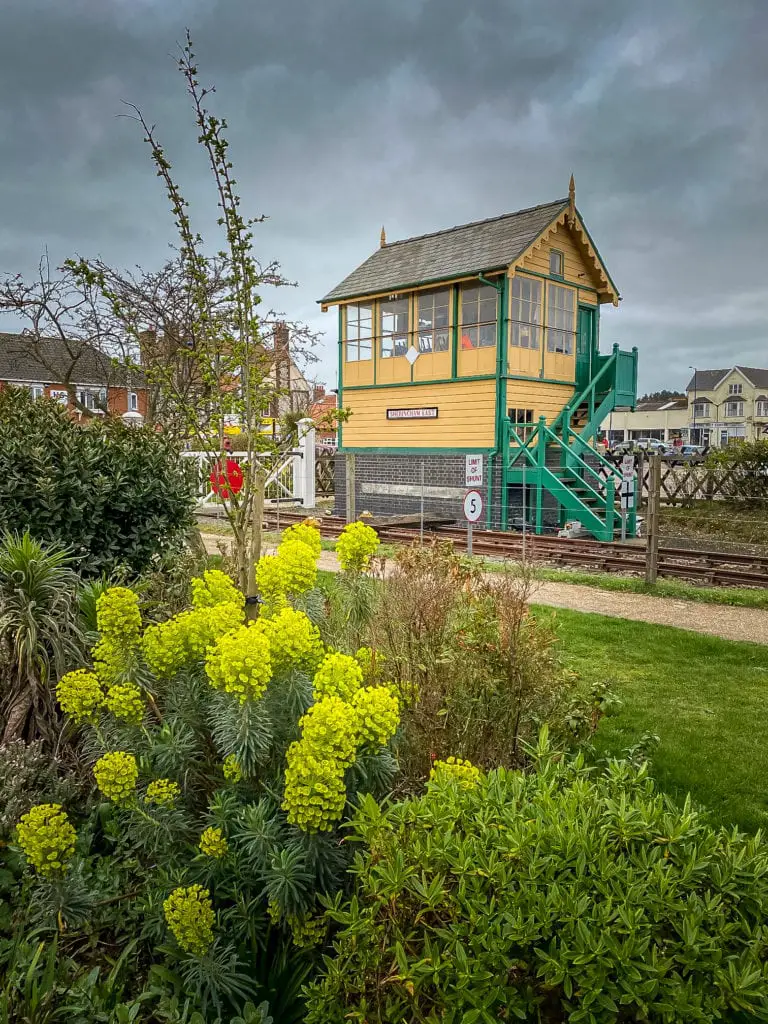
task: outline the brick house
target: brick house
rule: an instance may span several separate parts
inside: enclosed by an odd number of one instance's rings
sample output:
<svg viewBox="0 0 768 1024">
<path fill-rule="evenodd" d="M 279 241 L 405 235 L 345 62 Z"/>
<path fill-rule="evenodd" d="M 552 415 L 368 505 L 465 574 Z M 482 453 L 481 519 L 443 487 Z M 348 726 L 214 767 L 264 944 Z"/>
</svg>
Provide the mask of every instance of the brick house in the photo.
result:
<svg viewBox="0 0 768 1024">
<path fill-rule="evenodd" d="M 69 407 L 74 415 L 83 416 L 83 407 L 98 415 L 111 415 L 136 424 L 143 424 L 147 411 L 147 394 L 146 383 L 142 374 L 117 363 L 85 342 L 54 339 L 34 339 L 20 334 L 0 334 L 0 388 L 9 385 L 28 389 L 34 398 L 49 397 Z"/>
</svg>

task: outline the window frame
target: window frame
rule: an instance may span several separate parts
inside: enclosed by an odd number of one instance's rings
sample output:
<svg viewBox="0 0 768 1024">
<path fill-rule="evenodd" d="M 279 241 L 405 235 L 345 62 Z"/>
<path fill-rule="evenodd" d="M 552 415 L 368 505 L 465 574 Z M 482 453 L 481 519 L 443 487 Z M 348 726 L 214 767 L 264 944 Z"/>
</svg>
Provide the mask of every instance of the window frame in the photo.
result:
<svg viewBox="0 0 768 1024">
<path fill-rule="evenodd" d="M 543 280 L 521 273 L 513 276 L 510 291 L 509 343 L 513 347 L 533 351 L 540 351 L 540 337 L 544 328 L 545 289 Z M 515 287 L 518 282 L 529 286 L 532 294 L 535 288 L 539 290 L 538 307 L 539 321 L 519 319 L 515 316 L 516 310 L 516 303 L 520 303 L 520 312 L 522 317 L 523 305 L 527 305 L 529 317 L 534 301 L 533 297 L 527 298 L 514 295 Z M 533 343 L 522 344 L 521 339 L 523 335 L 522 328 L 526 328 L 533 337 Z"/>
<path fill-rule="evenodd" d="M 546 319 L 545 323 L 546 343 L 546 352 L 549 354 L 573 357 L 575 352 L 575 343 L 577 327 L 577 288 L 568 285 L 548 282 L 546 289 Z M 554 289 L 570 296 L 571 300 L 571 307 L 569 311 L 563 307 L 552 306 L 550 297 Z M 553 309 L 561 314 L 570 313 L 571 319 L 571 328 L 558 326 L 553 327 L 550 321 Z M 563 337 L 566 348 L 557 348 L 552 338 Z"/>
<path fill-rule="evenodd" d="M 380 299 L 377 304 L 376 327 L 376 335 L 379 347 L 379 359 L 386 359 L 404 357 L 408 350 L 411 334 L 411 306 L 410 295 L 404 295 L 398 294 L 385 299 Z M 396 316 L 403 313 L 391 312 L 387 313 L 384 308 L 388 305 L 399 305 L 404 304 L 404 310 L 406 321 L 404 330 L 384 330 L 384 315 Z M 388 347 L 392 351 L 385 351 L 385 339 L 390 339 L 391 343 Z M 402 346 L 402 351 L 398 351 L 398 346 Z"/>
<path fill-rule="evenodd" d="M 478 351 L 491 349 L 497 346 L 499 307 L 499 292 L 496 287 L 475 281 L 461 282 L 459 289 L 458 342 L 460 351 Z M 465 322 L 465 307 L 466 303 L 465 294 L 471 291 L 478 291 L 476 315 L 477 319 Z M 493 292 L 494 306 L 494 319 L 481 319 L 482 304 L 490 300 L 489 292 Z M 481 344 L 482 329 L 492 327 L 492 342 L 485 344 Z M 475 331 L 477 340 L 473 343 L 470 331 Z M 469 345 L 464 344 L 465 338 L 469 341 Z"/>
<path fill-rule="evenodd" d="M 564 253 L 562 250 L 551 248 L 549 252 L 549 272 L 551 276 L 561 280 L 565 279 L 564 271 L 565 267 Z M 560 271 L 553 270 L 553 257 L 558 257 L 559 259 Z"/>
<path fill-rule="evenodd" d="M 725 417 L 737 419 L 744 417 L 744 403 L 743 398 L 735 397 L 735 398 L 727 400 L 725 404 Z M 732 411 L 734 406 L 736 411 Z"/>
<path fill-rule="evenodd" d="M 373 348 L 375 341 L 375 302 L 371 300 L 367 302 L 347 303 L 344 307 L 345 312 L 343 322 L 344 335 L 343 339 L 344 347 L 344 363 L 357 363 L 369 361 L 373 358 Z M 370 312 L 370 319 L 369 334 L 367 338 L 362 332 L 365 321 L 361 319 L 360 312 L 362 308 L 368 308 Z M 350 338 L 350 323 L 349 312 L 352 308 L 357 311 L 356 320 L 352 321 L 356 326 L 356 338 Z M 355 358 L 350 358 L 350 351 L 356 352 Z M 363 355 L 363 351 L 367 351 L 368 355 Z"/>
<path fill-rule="evenodd" d="M 39 400 L 45 397 L 45 385 L 33 384 L 27 386 L 33 401 Z"/>
<path fill-rule="evenodd" d="M 692 403 L 693 417 L 704 419 L 709 418 L 711 414 L 711 404 L 710 400 L 698 399 Z"/>
<path fill-rule="evenodd" d="M 768 398 L 758 398 L 755 402 L 755 415 L 760 418 L 768 418 Z"/>
<path fill-rule="evenodd" d="M 743 394 L 743 385 L 740 383 L 733 383 L 728 385 L 728 396 L 739 396 Z"/>
<path fill-rule="evenodd" d="M 415 349 L 420 355 L 431 354 L 445 354 L 450 352 L 451 344 L 451 323 L 452 291 L 450 286 L 441 288 L 424 290 L 414 293 L 414 310 L 411 343 Z M 430 327 L 421 327 L 421 301 L 426 298 L 432 298 L 431 311 L 432 318 Z M 434 300 L 438 295 L 445 295 L 445 304 L 446 317 L 444 326 L 436 326 L 436 320 L 435 309 L 443 309 L 443 303 L 437 306 Z M 438 335 L 445 335 L 444 346 L 437 348 L 436 343 Z M 422 341 L 429 335 L 429 347 L 422 347 Z"/>
<path fill-rule="evenodd" d="M 137 392 L 133 391 L 129 391 L 128 396 L 128 411 L 133 412 L 138 412 L 138 396 Z"/>
</svg>

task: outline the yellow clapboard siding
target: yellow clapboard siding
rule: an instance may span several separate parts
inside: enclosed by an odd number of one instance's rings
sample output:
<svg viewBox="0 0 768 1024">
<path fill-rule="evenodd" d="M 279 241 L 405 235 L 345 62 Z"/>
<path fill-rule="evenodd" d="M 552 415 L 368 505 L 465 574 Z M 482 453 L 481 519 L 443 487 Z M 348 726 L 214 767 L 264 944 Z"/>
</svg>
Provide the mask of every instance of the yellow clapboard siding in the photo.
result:
<svg viewBox="0 0 768 1024">
<path fill-rule="evenodd" d="M 595 305 L 597 304 L 597 296 L 594 292 L 585 290 L 583 288 L 578 291 L 578 301 L 581 303 Z"/>
<path fill-rule="evenodd" d="M 457 382 L 438 385 L 344 391 L 343 406 L 353 412 L 343 428 L 344 447 L 494 447 L 495 382 L 491 380 Z M 386 420 L 386 410 L 396 408 L 419 408 L 438 407 L 438 418 L 434 420 Z"/>
<path fill-rule="evenodd" d="M 566 225 L 561 224 L 550 234 L 542 245 L 537 247 L 524 259 L 522 267 L 548 276 L 550 272 L 550 249 L 560 250 L 564 256 L 564 281 L 600 289 L 600 282 L 594 269 L 584 255 L 573 234 Z"/>
<path fill-rule="evenodd" d="M 508 380 L 507 385 L 507 408 L 533 409 L 535 419 L 543 415 L 550 423 L 561 410 L 574 393 L 574 388 L 567 385 L 556 385 L 536 382 Z"/>
</svg>

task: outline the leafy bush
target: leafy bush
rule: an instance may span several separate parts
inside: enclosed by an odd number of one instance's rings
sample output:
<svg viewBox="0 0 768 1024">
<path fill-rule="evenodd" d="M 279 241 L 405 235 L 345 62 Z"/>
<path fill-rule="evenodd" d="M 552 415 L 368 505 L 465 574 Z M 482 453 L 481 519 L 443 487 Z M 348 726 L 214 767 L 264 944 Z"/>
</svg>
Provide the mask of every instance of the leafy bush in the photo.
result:
<svg viewBox="0 0 768 1024">
<path fill-rule="evenodd" d="M 721 449 L 716 449 L 708 455 L 707 464 L 718 472 L 720 494 L 727 498 L 739 499 L 748 504 L 753 504 L 763 509 L 764 503 L 768 497 L 768 439 L 760 440 L 735 442 Z"/>
<path fill-rule="evenodd" d="M 404 707 L 400 760 L 406 774 L 414 781 L 425 779 L 432 759 L 459 755 L 485 767 L 520 765 L 525 759 L 523 743 L 534 739 L 542 722 L 547 721 L 559 732 L 589 732 L 597 723 L 575 706 L 574 680 L 560 668 L 555 650 L 556 636 L 550 625 L 532 616 L 528 604 L 534 586 L 528 572 L 513 566 L 489 576 L 455 553 L 450 542 L 401 549 L 378 587 L 378 599 L 372 603 L 362 641 L 372 649 L 375 662 L 398 688 Z"/>
<path fill-rule="evenodd" d="M 0 391 L 0 529 L 28 530 L 36 539 L 69 549 L 81 574 L 99 575 L 125 563 L 136 573 L 148 568 L 154 557 L 175 546 L 191 524 L 192 495 L 178 454 L 160 434 L 96 418 L 86 425 L 77 424 L 58 403 L 47 400 L 33 401 L 25 389 L 5 388 Z"/>
<path fill-rule="evenodd" d="M 324 977 L 311 987 L 307 1024 L 413 1021 L 447 1024 L 490 1024 L 513 1019 L 547 1022 L 700 1022 L 748 1017 L 768 1021 L 768 848 L 762 838 L 714 830 L 687 803 L 681 811 L 656 792 L 644 766 L 613 761 L 602 771 L 587 770 L 581 756 L 569 761 L 552 753 L 542 733 L 535 772 L 528 774 L 499 769 L 477 780 L 447 770 L 436 771 L 425 795 L 383 810 L 366 799 L 354 824 L 354 838 L 365 845 L 352 866 L 357 883 L 350 901 L 340 894 L 330 902 L 329 916 L 341 925 L 333 957 L 325 957 Z"/>
<path fill-rule="evenodd" d="M 274 1019 L 290 1024 L 303 1016 L 300 991 L 326 933 L 319 897 L 344 885 L 350 855 L 341 830 L 360 793 L 385 794 L 398 767 L 388 746 L 398 725 L 397 698 L 382 686 L 369 687 L 363 673 L 329 657 L 316 624 L 288 602 L 320 605 L 299 587 L 295 539 L 271 559 L 277 588 L 257 619 L 246 624 L 243 597 L 223 573 L 213 570 L 191 584 L 195 607 L 161 623 L 142 623 L 137 595 L 126 587 L 104 588 L 95 601 L 98 637 L 92 652 L 93 665 L 66 673 L 56 687 L 60 706 L 82 730 L 92 789 L 88 803 L 27 809 L 16 836 L 17 856 L 28 864 L 15 903 L 13 934 L 18 939 L 36 928 L 46 937 L 60 933 L 55 973 L 63 956 L 73 958 L 83 970 L 109 971 L 109 951 L 135 943 L 129 966 L 134 997 L 158 1004 L 179 997 L 206 1022 L 240 1015 L 256 1023 L 263 1015 L 255 1006 L 266 999 Z M 320 535 L 305 549 L 312 567 Z M 161 1016 L 157 1019 L 190 1022 L 190 1016 Z M 312 681 L 321 664 L 325 667 L 316 687 Z M 308 586 L 313 573 L 299 573 Z"/>
</svg>

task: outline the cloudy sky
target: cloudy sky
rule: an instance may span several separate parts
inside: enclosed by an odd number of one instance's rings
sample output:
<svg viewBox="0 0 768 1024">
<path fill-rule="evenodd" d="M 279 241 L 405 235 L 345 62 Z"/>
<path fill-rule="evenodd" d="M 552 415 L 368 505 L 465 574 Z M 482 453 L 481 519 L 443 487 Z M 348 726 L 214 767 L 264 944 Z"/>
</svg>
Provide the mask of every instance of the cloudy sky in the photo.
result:
<svg viewBox="0 0 768 1024">
<path fill-rule="evenodd" d="M 124 266 L 161 264 L 174 237 L 171 219 L 136 125 L 120 115 L 123 100 L 136 103 L 155 124 L 203 229 L 211 225 L 212 195 L 179 76 L 170 57 L 188 25 L 195 38 L 202 78 L 217 84 L 213 106 L 230 121 L 231 150 L 247 213 L 270 216 L 255 236 L 259 257 L 279 260 L 298 288 L 280 293 L 282 309 L 325 333 L 316 375 L 334 386 L 335 314 L 320 314 L 316 301 L 376 248 L 382 222 L 390 241 L 562 197 L 573 170 L 579 207 L 624 298 L 602 318 L 602 345 L 639 346 L 642 390 L 684 386 L 689 366 L 768 365 L 768 0 L 406 0 L 3 0 L 0 25 L 0 271 L 31 272 L 45 247 L 56 262 L 76 252 Z"/>
</svg>

